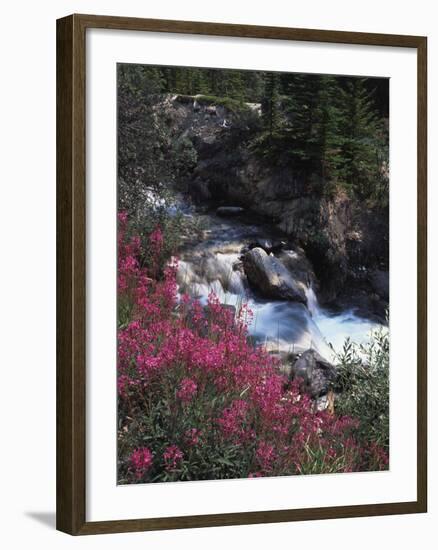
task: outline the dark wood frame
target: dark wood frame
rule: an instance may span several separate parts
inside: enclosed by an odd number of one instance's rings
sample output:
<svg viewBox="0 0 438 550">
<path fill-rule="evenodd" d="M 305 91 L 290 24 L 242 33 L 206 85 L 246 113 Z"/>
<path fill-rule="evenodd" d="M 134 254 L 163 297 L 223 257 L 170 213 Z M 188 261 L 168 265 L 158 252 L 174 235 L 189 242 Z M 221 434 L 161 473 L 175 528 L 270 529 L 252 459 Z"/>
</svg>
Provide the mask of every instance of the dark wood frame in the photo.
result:
<svg viewBox="0 0 438 550">
<path fill-rule="evenodd" d="M 277 522 L 427 512 L 427 287 L 427 228 L 427 37 L 254 26 L 85 15 L 71 15 L 57 21 L 57 529 L 74 535 Z M 287 40 L 402 47 L 417 49 L 418 119 L 417 174 L 418 218 L 418 328 L 417 373 L 418 377 L 417 408 L 418 435 L 417 442 L 417 501 L 408 502 L 255 512 L 90 522 L 86 522 L 85 419 L 86 366 L 85 353 L 85 318 L 86 310 L 85 281 L 86 266 L 85 179 L 85 33 L 87 28 L 98 28 Z"/>
</svg>

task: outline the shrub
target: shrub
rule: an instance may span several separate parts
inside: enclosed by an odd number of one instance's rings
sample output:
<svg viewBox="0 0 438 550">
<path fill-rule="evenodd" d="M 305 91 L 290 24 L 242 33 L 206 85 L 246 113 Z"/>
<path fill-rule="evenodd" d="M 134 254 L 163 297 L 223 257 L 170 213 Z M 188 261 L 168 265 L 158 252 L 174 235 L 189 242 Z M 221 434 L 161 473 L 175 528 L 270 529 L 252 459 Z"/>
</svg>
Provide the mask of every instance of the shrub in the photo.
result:
<svg viewBox="0 0 438 550">
<path fill-rule="evenodd" d="M 160 278 L 150 277 L 156 267 L 152 262 L 148 272 L 137 260 L 141 239 L 128 233 L 126 215 L 119 216 L 119 248 L 118 281 L 119 303 L 124 304 L 123 323 L 119 319 L 118 342 L 118 478 L 121 483 L 214 479 L 339 472 L 385 468 L 387 463 L 385 452 L 378 446 L 359 445 L 356 435 L 360 422 L 348 416 L 334 416 L 325 411 L 315 411 L 311 398 L 299 392 L 299 380 L 290 385 L 279 372 L 277 363 L 262 347 L 252 347 L 247 336 L 247 328 L 252 314 L 244 304 L 235 316 L 231 310 L 222 306 L 215 295 L 210 294 L 206 308 L 187 296 L 177 297 L 176 274 L 177 264 L 174 260 L 167 264 Z M 156 234 L 149 244 L 157 258 L 161 240 Z"/>
<path fill-rule="evenodd" d="M 357 345 L 347 339 L 342 352 L 338 357 L 338 369 L 339 377 L 337 389 L 340 393 L 336 402 L 337 411 L 341 414 L 350 415 L 362 420 L 357 434 L 362 440 L 371 442 L 379 445 L 386 449 L 389 449 L 389 333 L 385 328 L 373 332 L 371 340 L 367 345 Z"/>
</svg>

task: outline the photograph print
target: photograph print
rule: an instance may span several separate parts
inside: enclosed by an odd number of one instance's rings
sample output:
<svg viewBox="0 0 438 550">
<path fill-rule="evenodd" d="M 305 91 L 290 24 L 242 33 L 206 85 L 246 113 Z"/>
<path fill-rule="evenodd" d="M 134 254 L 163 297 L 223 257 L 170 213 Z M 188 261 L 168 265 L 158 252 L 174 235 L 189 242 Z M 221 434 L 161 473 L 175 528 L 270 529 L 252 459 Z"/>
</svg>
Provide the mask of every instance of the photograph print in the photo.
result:
<svg viewBox="0 0 438 550">
<path fill-rule="evenodd" d="M 117 338 L 118 484 L 211 480 L 379 471 L 389 470 L 389 80 L 385 78 L 127 64 L 117 64 L 117 209 Z"/>
</svg>

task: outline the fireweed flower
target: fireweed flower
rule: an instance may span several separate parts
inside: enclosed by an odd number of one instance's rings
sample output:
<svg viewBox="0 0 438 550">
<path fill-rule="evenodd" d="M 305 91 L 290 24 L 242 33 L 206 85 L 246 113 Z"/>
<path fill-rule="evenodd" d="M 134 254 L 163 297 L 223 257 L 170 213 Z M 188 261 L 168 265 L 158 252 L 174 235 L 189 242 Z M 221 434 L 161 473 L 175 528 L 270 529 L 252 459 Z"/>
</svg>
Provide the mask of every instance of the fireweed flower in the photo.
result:
<svg viewBox="0 0 438 550">
<path fill-rule="evenodd" d="M 259 445 L 257 449 L 256 454 L 257 461 L 260 467 L 264 471 L 270 471 L 274 462 L 276 458 L 276 453 L 274 449 L 273 445 L 267 443 L 262 441 Z"/>
<path fill-rule="evenodd" d="M 238 440 L 245 437 L 246 433 L 244 424 L 246 419 L 248 408 L 248 403 L 243 400 L 236 400 L 232 402 L 231 406 L 223 411 L 222 417 L 217 420 L 218 423 L 222 431 L 223 436 L 228 439 Z"/>
<path fill-rule="evenodd" d="M 183 458 L 183 452 L 179 448 L 179 447 L 175 445 L 170 445 L 172 446 L 167 447 L 163 455 L 164 460 L 165 464 L 165 469 L 168 471 L 172 471 L 177 469 L 179 465 Z"/>
<path fill-rule="evenodd" d="M 197 389 L 197 383 L 193 380 L 188 378 L 184 378 L 181 382 L 179 388 L 177 392 L 177 397 L 184 403 L 190 402 L 196 393 Z"/>
<path fill-rule="evenodd" d="M 139 479 L 149 470 L 153 462 L 153 457 L 152 452 L 147 448 L 145 447 L 134 450 L 130 457 L 130 461 L 136 477 Z"/>
<path fill-rule="evenodd" d="M 154 254 L 154 255 L 158 255 L 161 253 L 163 246 L 164 242 L 164 238 L 163 233 L 160 227 L 158 225 L 149 236 L 149 243 L 151 247 Z"/>
<path fill-rule="evenodd" d="M 198 444 L 201 436 L 202 436 L 202 432 L 199 429 L 194 428 L 187 430 L 185 433 L 185 441 L 188 446 L 194 446 Z"/>
</svg>

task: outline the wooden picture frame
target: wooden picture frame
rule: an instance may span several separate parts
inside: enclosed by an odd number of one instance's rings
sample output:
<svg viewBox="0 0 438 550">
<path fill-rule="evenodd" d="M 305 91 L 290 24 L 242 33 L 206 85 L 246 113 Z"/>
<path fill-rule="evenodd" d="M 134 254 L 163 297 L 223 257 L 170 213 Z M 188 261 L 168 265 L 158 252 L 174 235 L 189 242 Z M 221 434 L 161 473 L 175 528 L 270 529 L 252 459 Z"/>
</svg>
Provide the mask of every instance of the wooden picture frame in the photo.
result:
<svg viewBox="0 0 438 550">
<path fill-rule="evenodd" d="M 427 206 L 427 43 L 426 37 L 225 24 L 144 19 L 76 14 L 57 20 L 57 529 L 73 535 L 280 522 L 427 512 L 427 372 L 426 246 Z M 85 352 L 86 330 L 86 220 L 85 165 L 86 161 L 85 134 L 86 115 L 85 102 L 85 33 L 91 28 L 236 37 L 414 48 L 417 53 L 417 115 L 418 131 L 417 157 L 418 273 L 417 412 L 417 499 L 407 502 L 237 513 L 90 522 L 86 522 L 86 356 Z"/>
</svg>

